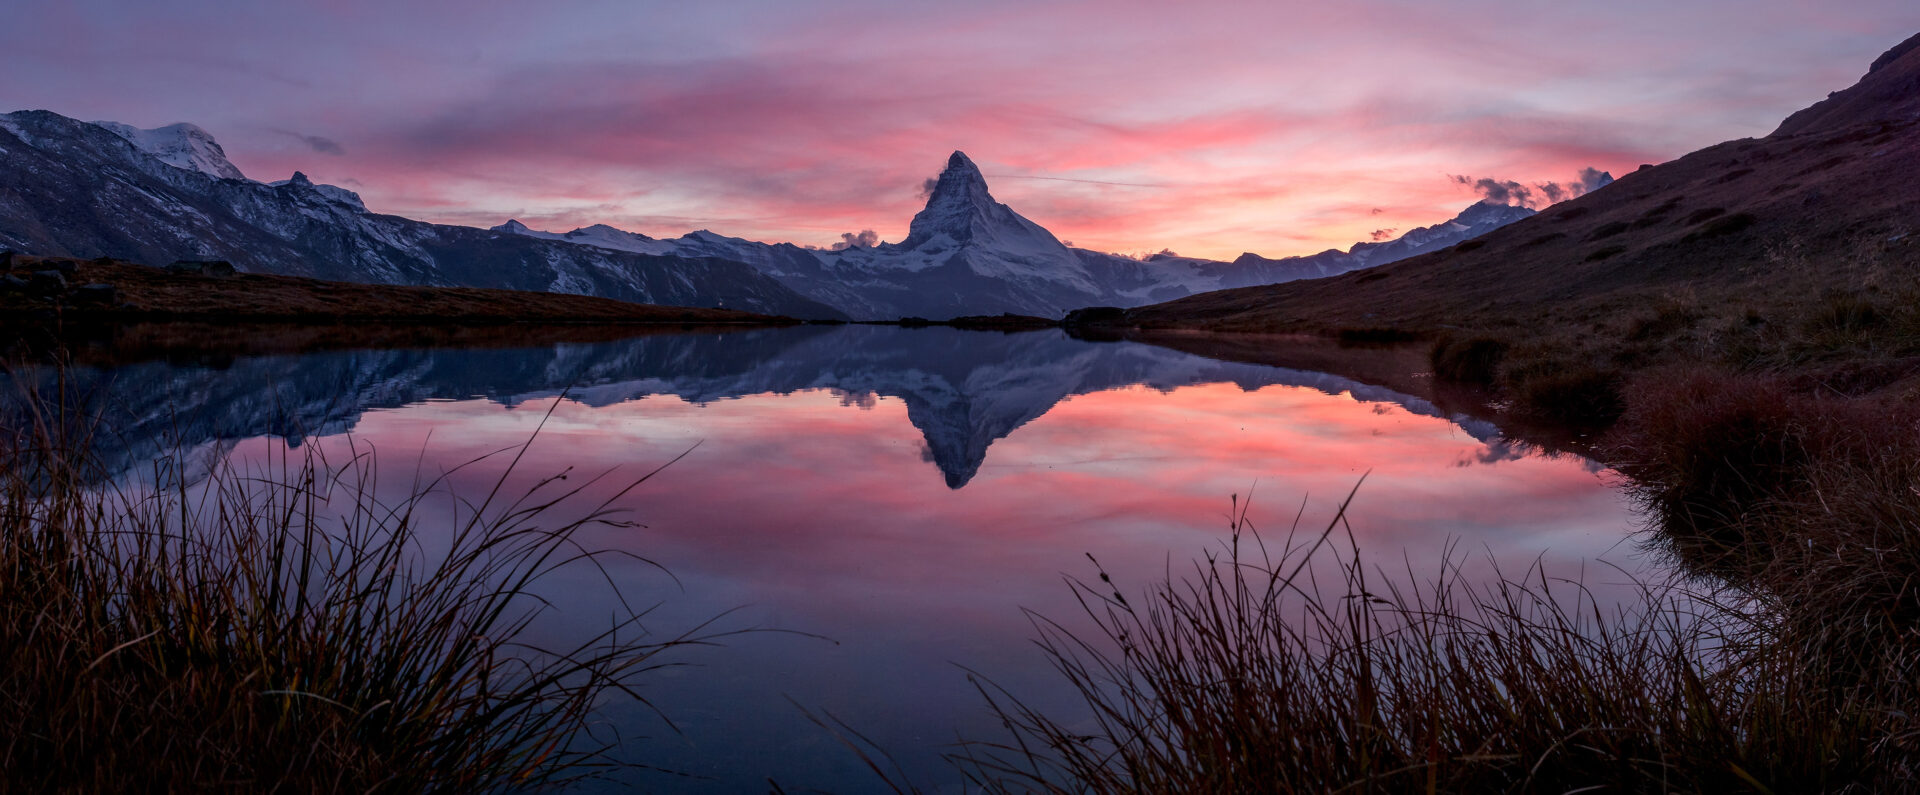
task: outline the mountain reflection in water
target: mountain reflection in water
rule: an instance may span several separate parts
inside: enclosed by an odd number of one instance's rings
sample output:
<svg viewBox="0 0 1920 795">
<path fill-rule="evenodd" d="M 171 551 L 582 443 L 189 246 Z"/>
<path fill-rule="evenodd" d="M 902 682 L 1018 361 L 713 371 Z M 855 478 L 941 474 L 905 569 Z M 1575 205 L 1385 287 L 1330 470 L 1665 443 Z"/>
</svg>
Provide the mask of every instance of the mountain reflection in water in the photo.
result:
<svg viewBox="0 0 1920 795">
<path fill-rule="evenodd" d="M 833 326 L 646 337 L 606 343 L 569 343 L 537 348 L 373 350 L 243 358 L 221 368 L 182 367 L 151 361 L 82 376 L 83 390 L 112 402 L 108 413 L 126 446 L 110 452 L 128 466 L 155 455 L 164 436 L 168 446 L 274 435 L 296 443 L 304 436 L 337 434 L 352 428 L 364 412 L 439 400 L 485 398 L 509 407 L 566 396 L 586 406 L 605 407 L 664 393 L 697 404 L 752 395 L 831 390 L 844 394 L 849 405 L 869 405 L 874 396 L 900 399 L 926 443 L 926 456 L 953 489 L 962 488 L 976 476 L 992 444 L 1072 396 L 1137 385 L 1163 391 L 1196 384 L 1229 383 L 1249 391 L 1274 385 L 1305 387 L 1330 395 L 1346 393 L 1362 403 L 1393 403 L 1414 414 L 1447 419 L 1482 441 L 1496 442 L 1500 433 L 1490 422 L 1445 413 L 1426 400 L 1324 373 L 1224 362 L 1141 344 L 1081 342 L 1056 331 L 1003 334 L 932 328 Z M 1504 457 L 1506 445 L 1495 442 L 1488 453 Z"/>
<path fill-rule="evenodd" d="M 221 368 L 153 362 L 74 373 L 75 384 L 107 410 L 115 466 L 135 478 L 176 439 L 249 462 L 280 456 L 290 443 L 312 444 L 337 462 L 350 439 L 381 450 L 381 489 L 409 489 L 419 466 L 430 476 L 541 434 L 522 459 L 509 490 L 562 470 L 640 475 L 700 445 L 623 501 L 643 527 L 600 529 L 579 538 L 586 546 L 631 552 L 663 567 L 609 558 L 607 573 L 636 605 L 658 605 L 647 626 L 670 634 L 729 611 L 723 626 L 795 630 L 733 637 L 648 680 L 642 691 L 674 724 L 625 701 L 607 705 L 603 739 L 624 738 L 634 760 L 693 775 L 638 774 L 632 781 L 655 791 L 766 791 L 769 778 L 788 791 L 884 792 L 862 763 L 793 705 L 839 718 L 886 748 L 921 786 L 952 791 L 960 785 L 941 757 L 958 737 L 1000 739 L 962 664 L 1058 715 L 1079 709 L 1032 644 L 1026 609 L 1072 623 L 1078 609 L 1060 574 L 1086 574 L 1090 553 L 1132 593 L 1221 544 L 1230 495 L 1255 495 L 1253 518 L 1276 540 L 1305 504 L 1304 526 L 1320 523 L 1365 474 L 1351 517 L 1357 539 L 1380 564 L 1428 576 L 1446 549 L 1493 557 L 1515 574 L 1539 560 L 1557 575 L 1579 577 L 1590 560 L 1622 564 L 1629 505 L 1584 458 L 1535 454 L 1486 423 L 1447 414 L 1421 398 L 1323 373 L 1223 362 L 1138 343 L 1085 343 L 1052 331 L 1019 334 L 850 326 L 777 329 L 521 348 L 358 351 L 236 358 Z M 536 643 L 604 630 L 613 594 L 593 572 L 547 580 L 539 595 L 554 606 L 534 627 Z M 486 494 L 506 457 L 449 474 L 453 494 Z M 618 476 L 588 488 L 588 504 L 618 489 Z M 1587 579 L 1624 580 L 1602 564 Z"/>
</svg>

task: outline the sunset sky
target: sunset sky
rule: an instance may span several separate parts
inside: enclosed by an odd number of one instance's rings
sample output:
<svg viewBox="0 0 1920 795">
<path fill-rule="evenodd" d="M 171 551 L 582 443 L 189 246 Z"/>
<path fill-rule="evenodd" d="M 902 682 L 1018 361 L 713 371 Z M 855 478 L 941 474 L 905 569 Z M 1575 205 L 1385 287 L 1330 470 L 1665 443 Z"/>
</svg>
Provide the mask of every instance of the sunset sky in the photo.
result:
<svg viewBox="0 0 1920 795">
<path fill-rule="evenodd" d="M 599 222 L 662 237 L 703 228 L 746 238 L 825 245 L 865 228 L 899 241 L 928 178 L 962 148 L 984 169 L 995 196 L 1077 246 L 1131 254 L 1168 248 L 1193 256 L 1299 255 L 1445 219 L 1476 198 L 1455 176 L 1568 183 L 1586 166 L 1621 173 L 1729 138 L 1765 135 L 1787 114 L 1855 81 L 1878 53 L 1920 30 L 1920 5 L 1908 0 L 1854 0 L 1843 5 L 1780 0 L 1235 3 L 909 2 L 667 3 L 115 2 L 9 0 L 0 19 L 0 111 L 43 108 L 87 120 L 108 119 L 149 127 L 187 120 L 210 130 L 249 177 L 280 180 L 295 170 L 359 191 L 372 209 L 435 221 L 490 226 L 511 218 L 556 231 Z"/>
</svg>

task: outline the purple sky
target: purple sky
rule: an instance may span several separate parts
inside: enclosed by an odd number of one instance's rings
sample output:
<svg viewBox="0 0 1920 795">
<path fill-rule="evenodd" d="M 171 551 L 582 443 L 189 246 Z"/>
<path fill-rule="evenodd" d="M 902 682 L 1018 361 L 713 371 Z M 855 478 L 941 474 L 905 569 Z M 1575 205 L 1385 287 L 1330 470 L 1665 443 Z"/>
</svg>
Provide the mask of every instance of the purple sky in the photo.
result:
<svg viewBox="0 0 1920 795">
<path fill-rule="evenodd" d="M 1778 0 L 1229 3 L 879 2 L 482 4 L 473 2 L 115 2 L 8 0 L 0 14 L 0 110 L 35 108 L 150 127 L 185 120 L 209 129 L 251 178 L 277 180 L 295 171 L 358 190 L 374 210 L 439 221 L 493 226 L 510 217 L 555 230 L 600 222 L 659 236 L 703 228 L 756 239 L 823 245 L 864 228 L 898 241 L 919 204 L 921 185 L 959 148 L 981 164 L 997 197 L 1077 246 L 1130 253 L 1170 249 L 1197 256 L 1306 253 L 1444 219 L 1475 198 L 1453 175 L 1570 183 L 1588 165 L 1620 174 L 1724 139 L 1767 134 L 1786 114 L 1854 82 L 1878 53 L 1920 30 L 1920 5 L 1910 0 L 1852 0 L 1844 5 Z"/>
</svg>

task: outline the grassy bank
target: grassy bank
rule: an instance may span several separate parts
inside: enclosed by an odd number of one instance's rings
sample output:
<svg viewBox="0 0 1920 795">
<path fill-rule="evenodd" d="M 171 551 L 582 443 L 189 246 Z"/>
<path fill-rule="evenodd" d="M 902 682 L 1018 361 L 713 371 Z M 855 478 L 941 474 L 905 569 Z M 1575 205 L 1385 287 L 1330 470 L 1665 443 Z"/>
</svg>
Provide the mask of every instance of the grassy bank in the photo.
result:
<svg viewBox="0 0 1920 795">
<path fill-rule="evenodd" d="M 631 610 L 599 635 L 563 649 L 529 648 L 524 632 L 542 611 L 530 589 L 561 568 L 592 566 L 598 556 L 571 541 L 581 528 L 624 522 L 606 503 L 565 517 L 584 484 L 551 477 L 525 493 L 449 495 L 441 478 L 424 478 L 406 495 L 375 494 L 380 464 L 369 449 L 353 449 L 348 460 L 328 460 L 312 447 L 254 467 L 217 459 L 192 479 L 185 453 L 160 460 L 145 478 L 111 479 L 86 454 L 97 427 L 53 399 L 27 424 L 0 433 L 0 761 L 5 789 L 40 792 L 177 791 L 525 791 L 594 774 L 619 760 L 582 731 L 595 703 L 631 687 L 676 647 L 710 638 L 651 635 Z"/>
<path fill-rule="evenodd" d="M 1920 435 L 1920 293 L 1874 290 L 1777 301 L 1768 305 L 1713 305 L 1673 296 L 1586 333 L 1546 330 L 1528 337 L 1488 334 L 1440 339 L 1432 348 L 1435 377 L 1479 381 L 1503 396 L 1507 412 L 1587 427 L 1593 454 L 1620 470 L 1658 523 L 1661 541 L 1698 569 L 1764 590 L 1790 608 L 1783 615 L 1814 624 L 1841 622 L 1880 638 L 1875 643 L 1920 648 L 1920 589 L 1920 574 Z"/>
<path fill-rule="evenodd" d="M 1094 718 L 1069 721 L 1028 708 L 1014 695 L 982 682 L 982 691 L 1007 728 L 1006 737 L 969 743 L 954 758 L 976 785 L 989 792 L 1901 792 L 1920 784 L 1920 724 L 1911 716 L 1920 646 L 1848 624 L 1874 612 L 1847 603 L 1824 624 L 1805 620 L 1770 589 L 1687 590 L 1678 584 L 1641 586 L 1636 599 L 1606 609 L 1578 584 L 1537 568 L 1483 585 L 1465 574 L 1460 556 L 1398 572 L 1375 571 L 1354 542 L 1343 509 L 1324 530 L 1265 542 L 1241 513 L 1223 550 L 1196 563 L 1186 576 L 1136 591 L 1096 568 L 1096 579 L 1072 582 L 1087 613 L 1079 623 L 1036 616 L 1039 645 Z"/>
</svg>

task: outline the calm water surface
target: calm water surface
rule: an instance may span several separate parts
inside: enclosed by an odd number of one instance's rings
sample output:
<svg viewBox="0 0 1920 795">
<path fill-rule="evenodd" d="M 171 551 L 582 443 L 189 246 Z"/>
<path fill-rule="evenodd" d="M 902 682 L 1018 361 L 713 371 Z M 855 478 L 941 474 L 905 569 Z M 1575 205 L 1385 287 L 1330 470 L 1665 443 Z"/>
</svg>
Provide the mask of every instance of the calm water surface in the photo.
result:
<svg viewBox="0 0 1920 795">
<path fill-rule="evenodd" d="M 527 440 L 545 422 L 517 473 L 518 484 L 566 469 L 638 475 L 687 453 L 623 501 L 643 527 L 594 531 L 586 543 L 638 553 L 663 567 L 612 561 L 611 578 L 638 605 L 658 604 L 649 624 L 667 634 L 724 614 L 715 627 L 795 630 L 742 636 L 675 656 L 685 664 L 648 678 L 644 693 L 668 719 L 618 700 L 605 708 L 603 734 L 626 738 L 634 759 L 679 773 L 635 773 L 629 781 L 658 789 L 705 791 L 880 790 L 862 763 L 801 711 L 837 717 L 888 749 L 921 787 L 958 787 L 940 757 L 958 737 L 999 738 L 962 665 L 1041 706 L 1076 714 L 1038 650 L 1024 609 L 1071 620 L 1077 610 L 1062 575 L 1090 575 L 1092 553 L 1133 592 L 1222 543 L 1231 495 L 1253 495 L 1252 519 L 1274 537 L 1304 508 L 1303 526 L 1320 525 L 1366 474 L 1350 515 L 1361 546 L 1381 564 L 1430 572 L 1449 544 L 1515 572 L 1538 560 L 1605 593 L 1622 592 L 1623 573 L 1651 566 L 1633 551 L 1631 509 L 1603 471 L 1583 458 L 1534 454 L 1484 422 L 1444 414 L 1426 401 L 1321 373 L 1222 362 L 1135 343 L 1080 343 L 1054 331 L 1007 335 L 936 328 L 836 327 L 675 336 L 514 350 L 373 351 L 240 359 L 218 368 L 147 363 L 102 373 L 129 439 L 174 428 L 203 454 L 264 457 L 306 441 L 335 456 L 351 441 L 379 449 L 386 488 L 405 489 L 418 467 L 433 473 Z M 555 608 L 537 630 L 558 640 L 605 627 L 613 597 L 596 573 L 584 571 L 545 584 Z M 143 471 L 160 447 L 142 443 L 114 451 L 130 474 Z M 456 491 L 479 492 L 501 471 L 483 464 L 454 477 Z"/>
</svg>

